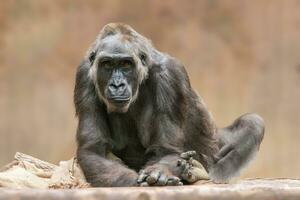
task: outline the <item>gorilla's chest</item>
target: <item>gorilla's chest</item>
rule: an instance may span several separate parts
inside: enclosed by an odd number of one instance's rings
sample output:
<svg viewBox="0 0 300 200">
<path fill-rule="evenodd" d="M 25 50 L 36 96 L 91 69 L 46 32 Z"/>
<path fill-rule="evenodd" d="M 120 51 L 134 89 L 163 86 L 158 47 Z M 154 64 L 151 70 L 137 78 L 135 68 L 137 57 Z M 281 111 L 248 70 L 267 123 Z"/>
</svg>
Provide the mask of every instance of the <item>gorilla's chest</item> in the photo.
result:
<svg viewBox="0 0 300 200">
<path fill-rule="evenodd" d="M 110 127 L 112 143 L 112 152 L 118 157 L 129 167 L 138 170 L 145 164 L 145 149 L 141 143 L 139 135 L 138 129 L 134 120 L 126 118 L 122 116 L 115 115 L 110 117 Z"/>
</svg>

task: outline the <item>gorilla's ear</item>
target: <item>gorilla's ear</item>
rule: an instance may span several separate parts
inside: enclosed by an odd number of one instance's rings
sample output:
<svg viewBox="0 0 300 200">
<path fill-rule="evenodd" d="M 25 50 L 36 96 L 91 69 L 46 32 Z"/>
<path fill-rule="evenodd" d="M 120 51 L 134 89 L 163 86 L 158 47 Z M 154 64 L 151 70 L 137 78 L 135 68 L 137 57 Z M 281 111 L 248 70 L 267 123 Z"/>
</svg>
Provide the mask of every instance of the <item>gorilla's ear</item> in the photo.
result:
<svg viewBox="0 0 300 200">
<path fill-rule="evenodd" d="M 146 66 L 148 62 L 147 61 L 148 58 L 147 57 L 145 53 L 143 52 L 142 51 L 139 55 L 139 57 L 141 61 L 141 63 L 145 66 Z"/>
<path fill-rule="evenodd" d="M 92 51 L 89 56 L 89 60 L 91 64 L 92 65 L 94 61 L 96 56 L 96 52 L 94 51 Z"/>
</svg>

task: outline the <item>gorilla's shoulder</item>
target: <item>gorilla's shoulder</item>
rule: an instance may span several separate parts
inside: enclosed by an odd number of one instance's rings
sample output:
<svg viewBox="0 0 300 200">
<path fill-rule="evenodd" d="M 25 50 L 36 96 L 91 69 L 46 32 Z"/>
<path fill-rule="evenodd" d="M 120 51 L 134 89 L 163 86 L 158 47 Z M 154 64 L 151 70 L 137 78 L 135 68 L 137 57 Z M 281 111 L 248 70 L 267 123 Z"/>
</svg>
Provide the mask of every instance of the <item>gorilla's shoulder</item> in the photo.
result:
<svg viewBox="0 0 300 200">
<path fill-rule="evenodd" d="M 164 56 L 151 70 L 149 80 L 150 81 L 155 94 L 153 95 L 156 99 L 156 105 L 159 110 L 169 113 L 172 115 L 176 112 L 180 112 L 181 106 L 185 104 L 186 97 L 191 89 L 188 77 L 185 69 L 182 63 L 178 60 L 168 55 L 164 55 Z"/>
<path fill-rule="evenodd" d="M 180 89 L 189 88 L 190 88 L 190 84 L 187 72 L 182 62 L 179 60 L 167 54 L 162 54 L 161 58 L 158 63 L 154 66 L 153 65 L 152 75 L 157 78 L 155 78 L 155 82 L 163 82 L 170 86 L 173 86 L 173 89 L 175 89 L 180 92 Z"/>
</svg>

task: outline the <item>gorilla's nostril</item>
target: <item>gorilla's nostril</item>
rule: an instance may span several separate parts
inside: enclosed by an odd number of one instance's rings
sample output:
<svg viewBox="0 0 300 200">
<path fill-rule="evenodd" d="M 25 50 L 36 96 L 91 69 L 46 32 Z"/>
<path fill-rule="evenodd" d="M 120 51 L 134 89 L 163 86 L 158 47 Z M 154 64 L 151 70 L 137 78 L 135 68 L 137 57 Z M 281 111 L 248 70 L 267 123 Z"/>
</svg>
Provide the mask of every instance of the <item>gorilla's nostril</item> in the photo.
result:
<svg viewBox="0 0 300 200">
<path fill-rule="evenodd" d="M 118 87 L 114 84 L 110 84 L 109 87 L 110 90 L 114 90 L 113 91 L 118 89 Z"/>
<path fill-rule="evenodd" d="M 125 86 L 125 85 L 126 84 L 122 83 L 117 87 L 122 88 L 126 87 Z"/>
</svg>

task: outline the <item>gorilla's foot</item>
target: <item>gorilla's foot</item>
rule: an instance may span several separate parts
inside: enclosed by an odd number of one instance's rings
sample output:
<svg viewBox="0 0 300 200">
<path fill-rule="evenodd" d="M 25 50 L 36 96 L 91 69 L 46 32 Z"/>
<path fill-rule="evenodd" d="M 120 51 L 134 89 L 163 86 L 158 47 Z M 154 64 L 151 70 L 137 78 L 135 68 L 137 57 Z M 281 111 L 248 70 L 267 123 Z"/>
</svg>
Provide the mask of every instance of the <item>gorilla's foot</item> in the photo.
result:
<svg viewBox="0 0 300 200">
<path fill-rule="evenodd" d="M 196 154 L 196 152 L 194 151 L 189 151 L 181 154 L 177 164 L 181 171 L 180 178 L 185 181 L 189 183 L 193 183 L 199 180 L 208 180 L 209 178 L 208 174 L 202 164 L 198 161 L 193 158 Z"/>
</svg>

